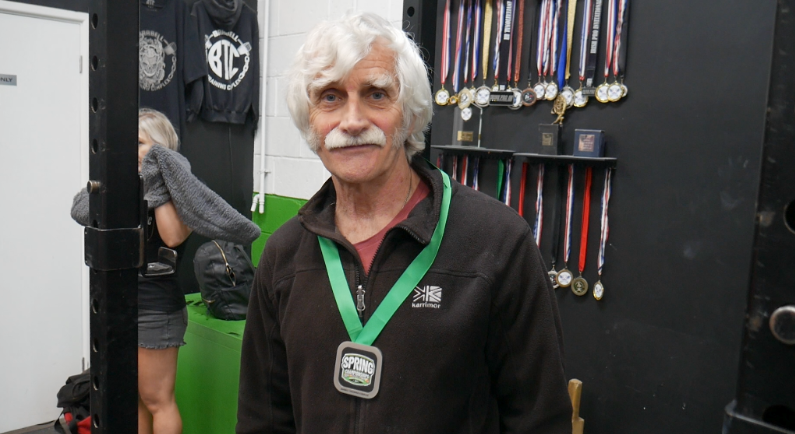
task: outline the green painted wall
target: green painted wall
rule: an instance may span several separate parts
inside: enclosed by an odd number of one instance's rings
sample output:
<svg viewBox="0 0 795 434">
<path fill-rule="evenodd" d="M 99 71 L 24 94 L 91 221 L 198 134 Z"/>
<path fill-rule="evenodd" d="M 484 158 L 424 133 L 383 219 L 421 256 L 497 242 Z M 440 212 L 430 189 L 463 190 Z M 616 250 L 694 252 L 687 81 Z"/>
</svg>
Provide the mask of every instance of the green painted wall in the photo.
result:
<svg viewBox="0 0 795 434">
<path fill-rule="evenodd" d="M 288 220 L 297 214 L 299 209 L 308 201 L 305 200 L 278 196 L 276 195 L 266 195 L 265 200 L 265 213 L 260 215 L 258 211 L 253 212 L 252 220 L 259 225 L 262 231 L 262 235 L 252 243 L 251 254 L 251 258 L 255 266 L 259 263 L 260 258 L 266 242 L 272 233 Z"/>
</svg>

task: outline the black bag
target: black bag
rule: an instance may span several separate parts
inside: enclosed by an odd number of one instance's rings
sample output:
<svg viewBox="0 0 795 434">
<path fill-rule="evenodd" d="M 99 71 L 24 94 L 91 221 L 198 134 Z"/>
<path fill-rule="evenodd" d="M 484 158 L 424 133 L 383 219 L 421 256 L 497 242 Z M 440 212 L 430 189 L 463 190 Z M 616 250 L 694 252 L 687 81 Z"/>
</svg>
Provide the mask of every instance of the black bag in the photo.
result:
<svg viewBox="0 0 795 434">
<path fill-rule="evenodd" d="M 203 301 L 211 315 L 217 318 L 225 320 L 245 320 L 254 274 L 254 268 L 250 259 L 241 245 L 219 240 L 214 240 L 201 245 L 194 256 L 194 266 L 195 276 L 198 282 Z"/>
<path fill-rule="evenodd" d="M 57 394 L 57 407 L 62 408 L 67 420 L 69 433 L 74 434 L 82 433 L 90 430 L 90 371 L 86 369 L 83 373 L 69 377 L 66 381 L 65 385 L 61 387 Z"/>
</svg>

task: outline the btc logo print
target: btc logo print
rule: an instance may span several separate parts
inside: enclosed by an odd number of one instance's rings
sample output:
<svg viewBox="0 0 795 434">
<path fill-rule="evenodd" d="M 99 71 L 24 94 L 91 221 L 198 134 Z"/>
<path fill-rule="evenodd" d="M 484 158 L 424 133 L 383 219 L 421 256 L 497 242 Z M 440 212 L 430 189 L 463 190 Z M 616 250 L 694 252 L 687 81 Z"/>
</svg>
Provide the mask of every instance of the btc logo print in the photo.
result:
<svg viewBox="0 0 795 434">
<path fill-rule="evenodd" d="M 210 84 L 222 90 L 230 91 L 239 85 L 245 77 L 249 69 L 250 60 L 251 44 L 243 41 L 233 32 L 221 30 L 215 30 L 209 35 L 205 36 L 205 46 L 210 73 L 207 78 Z"/>
</svg>

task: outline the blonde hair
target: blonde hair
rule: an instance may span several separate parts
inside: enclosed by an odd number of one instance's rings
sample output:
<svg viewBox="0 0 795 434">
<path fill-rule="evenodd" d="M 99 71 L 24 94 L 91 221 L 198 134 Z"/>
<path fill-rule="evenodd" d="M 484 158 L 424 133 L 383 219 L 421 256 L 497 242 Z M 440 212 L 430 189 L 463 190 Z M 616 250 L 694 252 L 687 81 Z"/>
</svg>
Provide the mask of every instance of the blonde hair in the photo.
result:
<svg viewBox="0 0 795 434">
<path fill-rule="evenodd" d="M 140 131 L 143 131 L 154 143 L 165 147 L 174 151 L 177 151 L 179 147 L 179 139 L 169 119 L 162 113 L 156 110 L 147 108 L 141 108 L 139 112 L 138 126 Z"/>
</svg>

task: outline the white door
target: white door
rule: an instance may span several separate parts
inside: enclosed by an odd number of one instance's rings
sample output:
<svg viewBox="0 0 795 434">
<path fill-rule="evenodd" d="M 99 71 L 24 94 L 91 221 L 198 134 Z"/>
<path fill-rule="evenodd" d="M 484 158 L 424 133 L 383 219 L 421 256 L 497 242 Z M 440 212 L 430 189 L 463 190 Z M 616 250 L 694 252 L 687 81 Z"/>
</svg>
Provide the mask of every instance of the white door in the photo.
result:
<svg viewBox="0 0 795 434">
<path fill-rule="evenodd" d="M 87 273 L 84 265 L 82 228 L 70 219 L 71 198 L 86 181 L 87 167 L 87 95 L 86 68 L 80 68 L 87 54 L 87 15 L 4 1 L 0 1 L 0 183 L 2 206 L 0 214 L 0 376 L 1 433 L 57 418 L 56 394 L 68 376 L 81 373 L 86 353 L 87 333 L 86 311 Z"/>
</svg>

